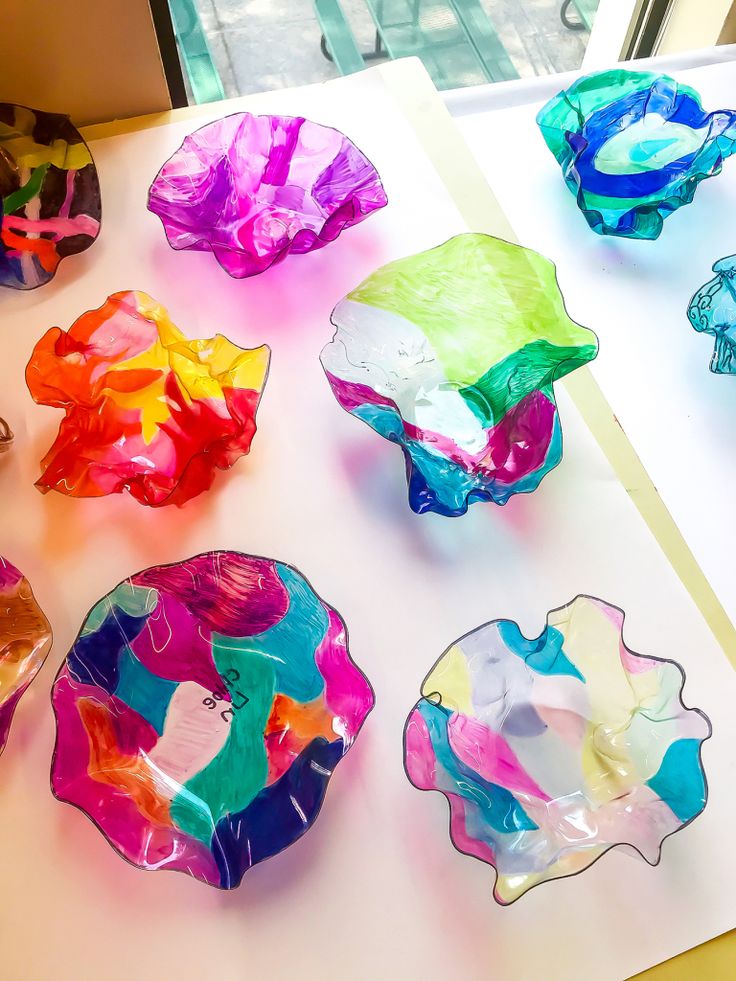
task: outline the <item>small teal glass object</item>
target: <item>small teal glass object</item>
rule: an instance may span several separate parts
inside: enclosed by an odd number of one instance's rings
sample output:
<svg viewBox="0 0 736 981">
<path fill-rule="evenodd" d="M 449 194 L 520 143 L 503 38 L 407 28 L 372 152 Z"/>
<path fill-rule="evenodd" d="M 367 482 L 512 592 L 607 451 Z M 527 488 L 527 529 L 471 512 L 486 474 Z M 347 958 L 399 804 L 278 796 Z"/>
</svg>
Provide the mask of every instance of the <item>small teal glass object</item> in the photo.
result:
<svg viewBox="0 0 736 981">
<path fill-rule="evenodd" d="M 716 276 L 703 285 L 694 295 L 689 304 L 687 314 L 691 324 L 696 331 L 714 335 L 715 344 L 710 366 L 712 372 L 720 374 L 736 374 L 736 254 L 718 260 L 712 267 Z"/>
<path fill-rule="evenodd" d="M 537 122 L 548 147 L 559 163 L 566 183 L 590 227 L 598 234 L 652 240 L 660 235 L 665 217 L 692 201 L 699 182 L 720 172 L 723 161 L 736 149 L 736 111 L 726 110 L 705 113 L 698 92 L 665 75 L 617 69 L 584 76 L 548 102 L 537 115 Z"/>
</svg>

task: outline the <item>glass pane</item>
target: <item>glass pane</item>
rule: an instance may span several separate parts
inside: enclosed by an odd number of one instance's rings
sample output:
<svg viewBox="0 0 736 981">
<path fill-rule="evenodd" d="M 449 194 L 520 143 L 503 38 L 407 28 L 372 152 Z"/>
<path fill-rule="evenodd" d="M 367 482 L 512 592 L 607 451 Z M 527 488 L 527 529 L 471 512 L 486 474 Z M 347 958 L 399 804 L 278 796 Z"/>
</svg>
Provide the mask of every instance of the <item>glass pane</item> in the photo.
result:
<svg viewBox="0 0 736 981">
<path fill-rule="evenodd" d="M 249 93 L 328 80 L 384 60 L 414 55 L 420 57 L 440 90 L 576 69 L 581 65 L 599 0 L 169 0 L 185 71 L 194 102 Z"/>
</svg>

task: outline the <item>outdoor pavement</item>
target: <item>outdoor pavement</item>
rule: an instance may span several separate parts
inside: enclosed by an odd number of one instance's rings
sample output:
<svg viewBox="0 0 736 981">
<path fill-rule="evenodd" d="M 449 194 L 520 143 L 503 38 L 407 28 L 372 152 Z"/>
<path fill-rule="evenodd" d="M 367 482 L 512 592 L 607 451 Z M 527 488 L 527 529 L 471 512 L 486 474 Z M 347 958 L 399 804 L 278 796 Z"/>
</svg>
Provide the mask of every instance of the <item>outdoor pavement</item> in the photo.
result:
<svg viewBox="0 0 736 981">
<path fill-rule="evenodd" d="M 321 33 L 311 0 L 197 0 L 203 24 L 227 97 L 328 80 L 337 76 L 337 71 L 320 50 Z M 586 31 L 569 31 L 561 24 L 559 13 L 561 0 L 481 0 L 520 76 L 525 77 L 572 70 L 580 66 L 589 36 Z M 374 27 L 365 0 L 341 0 L 341 5 L 361 50 L 368 51 L 373 47 Z"/>
</svg>

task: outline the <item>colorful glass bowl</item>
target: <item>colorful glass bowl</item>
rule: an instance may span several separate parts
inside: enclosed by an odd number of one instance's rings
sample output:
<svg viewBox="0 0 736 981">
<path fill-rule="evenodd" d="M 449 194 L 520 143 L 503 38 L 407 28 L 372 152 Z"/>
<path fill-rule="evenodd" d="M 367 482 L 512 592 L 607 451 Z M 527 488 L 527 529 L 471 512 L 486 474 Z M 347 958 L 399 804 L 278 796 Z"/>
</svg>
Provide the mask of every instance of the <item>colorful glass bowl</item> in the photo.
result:
<svg viewBox="0 0 736 981">
<path fill-rule="evenodd" d="M 52 489 L 73 497 L 98 497 L 127 490 L 138 502 L 155 507 L 170 504 L 181 505 L 210 487 L 218 470 L 228 469 L 249 450 L 256 429 L 255 418 L 269 366 L 270 350 L 266 345 L 250 350 L 242 349 L 220 334 L 208 339 L 188 340 L 171 321 L 165 308 L 145 293 L 131 290 L 114 294 L 98 309 L 84 313 L 66 332 L 54 326 L 37 342 L 26 370 L 26 380 L 34 401 L 65 410 L 57 438 L 42 461 L 43 474 L 35 485 L 44 493 Z"/>
<path fill-rule="evenodd" d="M 50 625 L 35 599 L 30 585 L 22 573 L 6 560 L 0 556 L 0 754 L 5 748 L 14 712 L 20 699 L 45 661 L 52 644 L 52 635 Z"/>
<path fill-rule="evenodd" d="M 701 287 L 694 295 L 690 301 L 687 312 L 689 321 L 696 331 L 711 335 L 715 338 L 714 349 L 710 364 L 710 371 L 720 374 L 736 374 L 736 254 L 718 260 L 712 267 L 716 276 Z"/>
<path fill-rule="evenodd" d="M 584 76 L 549 101 L 536 116 L 546 144 L 559 163 L 567 185 L 590 227 L 599 234 L 654 240 L 661 234 L 664 219 L 678 208 L 691 203 L 700 181 L 719 173 L 724 159 L 732 154 L 736 145 L 736 111 L 726 110 L 705 113 L 698 92 L 665 75 L 616 69 Z"/>
<path fill-rule="evenodd" d="M 89 148 L 67 116 L 43 112 L 11 103 L 0 103 L 0 286 L 18 289 L 32 289 L 48 282 L 54 275 L 61 259 L 88 249 L 99 235 L 101 216 L 100 188 L 96 170 Z"/>
<path fill-rule="evenodd" d="M 625 645 L 622 633 L 624 612 L 590 596 L 578 596 L 568 605 L 550 613 L 540 637 L 527 639 L 514 621 L 497 620 L 475 629 L 449 647 L 422 684 L 422 697 L 409 716 L 404 733 L 405 768 L 410 781 L 419 789 L 441 791 L 450 803 L 450 835 L 457 849 L 496 868 L 495 899 L 502 905 L 510 904 L 539 883 L 580 873 L 615 845 L 630 844 L 653 866 L 659 862 L 663 840 L 687 825 L 706 807 L 707 787 L 701 759 L 701 743 L 711 735 L 710 722 L 701 711 L 684 707 L 681 697 L 685 674 L 675 662 L 636 654 Z"/>
<path fill-rule="evenodd" d="M 247 869 L 290 846 L 316 821 L 333 770 L 352 744 L 374 702 L 373 689 L 348 655 L 346 627 L 338 613 L 321 600 L 301 573 L 283 563 L 230 551 L 210 552 L 173 565 L 153 567 L 130 577 L 101 599 L 90 612 L 52 687 L 57 736 L 51 774 L 54 796 L 85 811 L 120 854 L 141 870 L 176 869 L 224 890 L 238 886 Z"/>
<path fill-rule="evenodd" d="M 148 208 L 161 218 L 170 245 L 177 250 L 211 251 L 228 274 L 239 279 L 259 274 L 292 253 L 301 254 L 319 249 L 336 239 L 342 230 L 358 223 L 388 203 L 378 173 L 361 151 L 341 132 L 299 117 L 237 113 L 215 121 L 190 134 L 172 157 L 162 166 L 149 191 Z"/>
<path fill-rule="evenodd" d="M 485 234 L 462 234 L 434 249 L 382 266 L 342 300 L 333 311 L 334 338 L 322 351 L 321 362 L 339 404 L 387 439 L 401 446 L 406 462 L 410 507 L 417 513 L 432 511 L 448 516 L 462 515 L 475 500 L 505 504 L 513 494 L 533 491 L 562 457 L 562 436 L 552 383 L 596 356 L 596 335 L 568 318 L 552 262 L 537 253 Z"/>
</svg>

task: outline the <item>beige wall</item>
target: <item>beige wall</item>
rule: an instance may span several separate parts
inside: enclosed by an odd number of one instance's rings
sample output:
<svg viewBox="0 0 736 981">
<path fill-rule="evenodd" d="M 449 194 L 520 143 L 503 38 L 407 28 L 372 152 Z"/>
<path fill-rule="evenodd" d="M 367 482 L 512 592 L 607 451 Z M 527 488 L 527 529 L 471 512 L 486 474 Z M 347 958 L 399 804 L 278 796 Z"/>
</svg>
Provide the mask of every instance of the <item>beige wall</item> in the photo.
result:
<svg viewBox="0 0 736 981">
<path fill-rule="evenodd" d="M 663 30 L 656 54 L 677 53 L 709 47 L 718 43 L 732 4 L 732 0 L 675 0 L 668 20 Z"/>
<path fill-rule="evenodd" d="M 45 110 L 65 112 L 79 125 L 168 109 L 170 102 L 151 17 L 148 0 L 0 0 L 0 98 Z"/>
<path fill-rule="evenodd" d="M 731 44 L 736 42 L 736 3 L 732 3 L 731 7 L 725 21 L 720 35 L 718 41 L 719 44 Z"/>
</svg>

